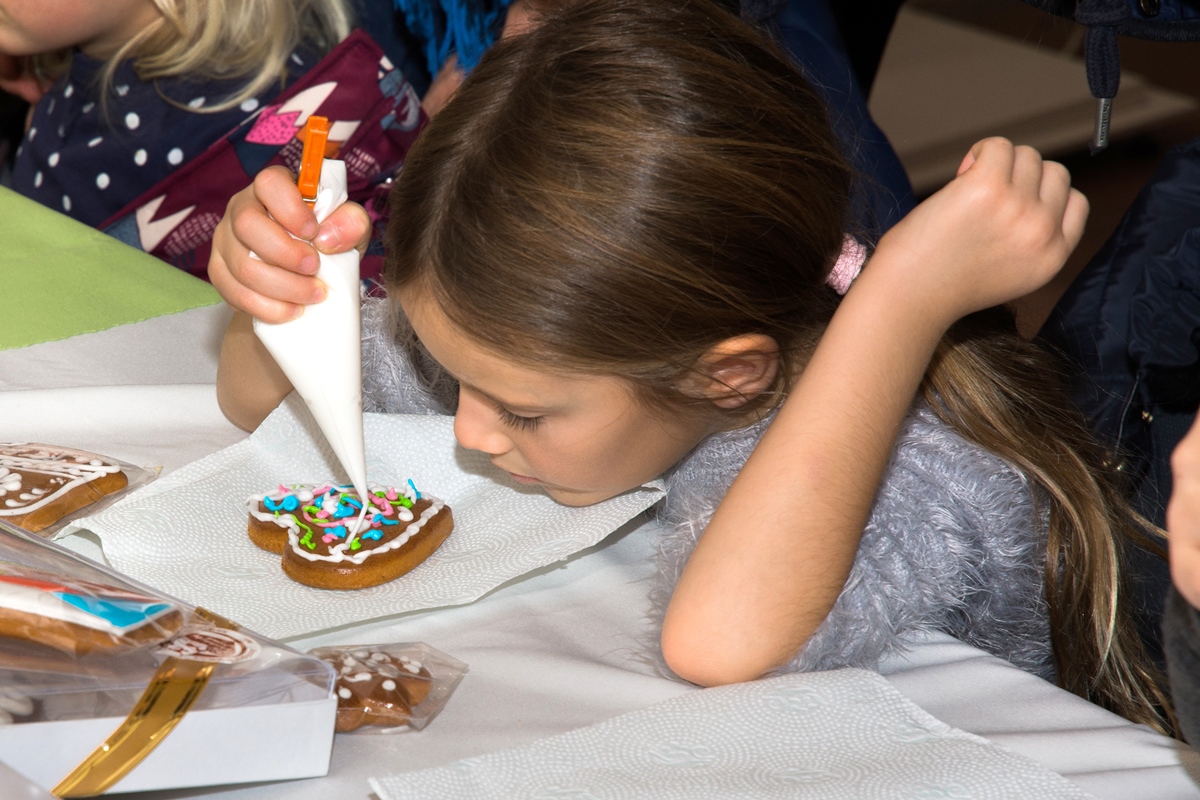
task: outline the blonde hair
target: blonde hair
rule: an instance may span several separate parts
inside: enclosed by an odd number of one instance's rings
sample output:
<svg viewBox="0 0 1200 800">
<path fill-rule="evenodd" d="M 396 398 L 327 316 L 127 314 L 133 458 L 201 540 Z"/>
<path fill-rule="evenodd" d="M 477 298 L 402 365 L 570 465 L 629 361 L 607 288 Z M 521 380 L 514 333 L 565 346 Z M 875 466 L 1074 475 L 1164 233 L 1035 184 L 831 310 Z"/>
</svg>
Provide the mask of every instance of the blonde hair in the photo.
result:
<svg viewBox="0 0 1200 800">
<path fill-rule="evenodd" d="M 628 378 L 644 401 L 671 412 L 696 402 L 683 396 L 681 382 L 708 349 L 731 336 L 756 332 L 772 337 L 784 354 L 776 387 L 764 395 L 766 405 L 777 404 L 802 368 L 837 306 L 838 296 L 824 283 L 840 249 L 850 207 L 851 171 L 838 151 L 822 102 L 779 50 L 754 29 L 705 0 L 593 0 L 550 15 L 541 27 L 495 45 L 413 147 L 392 192 L 385 276 L 391 286 L 417 285 L 431 294 L 452 321 L 483 345 L 544 368 L 611 374 Z M 960 321 L 943 339 L 921 385 L 925 400 L 953 429 L 1022 470 L 1049 524 L 1043 576 L 1059 685 L 1135 721 L 1166 729 L 1171 707 L 1134 627 L 1123 567 L 1126 548 L 1146 543 L 1153 532 L 1131 509 L 1080 416 L 1058 384 L 1056 363 L 1036 346 L 1019 338 L 1007 312 L 993 309 Z"/>
<path fill-rule="evenodd" d="M 185 77 L 245 82 L 229 95 L 192 111 L 213 113 L 228 109 L 262 92 L 267 86 L 286 77 L 288 60 L 294 50 L 304 42 L 324 54 L 348 35 L 353 23 L 351 0 L 151 0 L 162 15 L 107 59 L 99 77 L 100 97 L 105 99 L 119 63 L 131 58 L 138 78 L 148 82 L 166 78 Z M 35 56 L 34 67 L 44 75 L 60 75 L 69 65 L 69 50 Z"/>
</svg>

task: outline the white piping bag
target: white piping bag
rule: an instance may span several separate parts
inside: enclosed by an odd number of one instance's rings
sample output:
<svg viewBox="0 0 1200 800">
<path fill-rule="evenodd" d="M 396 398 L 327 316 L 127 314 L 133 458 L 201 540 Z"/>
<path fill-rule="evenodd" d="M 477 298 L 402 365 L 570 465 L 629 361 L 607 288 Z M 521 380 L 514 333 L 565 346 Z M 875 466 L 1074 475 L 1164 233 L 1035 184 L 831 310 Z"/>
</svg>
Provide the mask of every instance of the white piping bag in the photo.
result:
<svg viewBox="0 0 1200 800">
<path fill-rule="evenodd" d="M 328 292 L 325 301 L 306 307 L 300 317 L 284 323 L 275 324 L 254 320 L 253 329 L 307 405 L 366 507 L 367 487 L 363 424 L 361 362 L 360 253 L 353 249 L 347 252 L 331 255 L 321 254 L 317 277 L 326 285 Z M 344 161 L 324 159 L 313 210 L 319 223 L 347 199 L 347 175 Z"/>
</svg>

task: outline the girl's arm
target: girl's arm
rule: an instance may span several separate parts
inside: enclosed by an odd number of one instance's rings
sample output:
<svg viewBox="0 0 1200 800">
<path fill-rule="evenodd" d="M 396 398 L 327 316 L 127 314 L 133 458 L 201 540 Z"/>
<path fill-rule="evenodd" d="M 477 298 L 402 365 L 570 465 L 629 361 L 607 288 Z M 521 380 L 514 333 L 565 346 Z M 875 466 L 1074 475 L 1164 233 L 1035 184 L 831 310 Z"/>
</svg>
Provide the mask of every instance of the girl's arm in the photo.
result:
<svg viewBox="0 0 1200 800">
<path fill-rule="evenodd" d="M 786 402 L 717 510 L 686 567 L 668 608 L 661 640 L 666 661 L 681 677 L 706 686 L 754 679 L 789 660 L 804 646 L 834 605 L 846 581 L 881 478 L 898 433 L 939 339 L 960 316 L 1026 295 L 1053 277 L 1080 239 L 1087 213 L 1087 202 L 1071 185 L 1061 165 L 1042 162 L 1036 151 L 991 138 L 974 146 L 953 182 L 917 208 L 881 240 L 869 266 L 847 294 Z"/>
<path fill-rule="evenodd" d="M 363 207 L 347 202 L 334 211 L 319 227 L 311 209 L 303 201 L 292 174 L 282 167 L 270 167 L 259 174 L 251 186 L 234 196 L 215 232 L 209 266 L 209 280 L 235 312 L 222 344 L 217 377 L 218 401 L 228 420 L 248 431 L 256 427 L 293 388 L 252 331 L 251 317 L 270 322 L 284 322 L 300 315 L 306 305 L 322 301 L 327 291 L 315 275 L 319 266 L 319 251 L 332 254 L 356 247 L 365 252 L 372 225 Z"/>
</svg>

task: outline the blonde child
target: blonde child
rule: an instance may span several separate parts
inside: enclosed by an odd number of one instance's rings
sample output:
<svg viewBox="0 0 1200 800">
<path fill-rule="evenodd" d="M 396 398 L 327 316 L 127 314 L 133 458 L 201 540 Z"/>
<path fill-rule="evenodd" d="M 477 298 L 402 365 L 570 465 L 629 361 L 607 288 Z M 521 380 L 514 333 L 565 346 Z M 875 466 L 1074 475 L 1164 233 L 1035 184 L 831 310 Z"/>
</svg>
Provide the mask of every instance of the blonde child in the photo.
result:
<svg viewBox="0 0 1200 800">
<path fill-rule="evenodd" d="M 92 226 L 99 225 L 254 113 L 348 34 L 352 23 L 351 0 L 108 0 L 101 3 L 57 0 L 52 3 L 0 3 L 0 56 L 7 56 L 5 84 L 33 100 L 46 81 L 54 81 L 36 103 L 13 169 L 13 189 Z"/>
<path fill-rule="evenodd" d="M 664 662 L 679 676 L 703 685 L 750 680 L 773 671 L 874 665 L 922 631 L 942 629 L 1137 721 L 1160 724 L 1155 706 L 1164 704 L 1123 602 L 1121 550 L 1139 531 L 1042 353 L 1015 335 L 1009 316 L 992 307 L 1030 292 L 1053 276 L 1081 234 L 1088 207 L 1061 167 L 999 139 L 972 148 L 959 177 L 888 232 L 844 299 L 830 285 L 832 273 L 855 255 L 845 238 L 852 180 L 816 94 L 762 35 L 704 0 L 594 0 L 548 16 L 545 23 L 492 49 L 420 139 L 392 193 L 386 276 L 391 300 L 364 308 L 364 397 L 372 411 L 454 413 L 458 442 L 566 505 L 597 503 L 658 476 L 667 478 L 659 601 Z M 210 270 L 214 285 L 237 311 L 224 343 L 217 393 L 229 418 L 254 427 L 291 389 L 250 332 L 249 319 L 287 320 L 324 296 L 311 271 L 315 246 L 331 253 L 363 242 L 363 210 L 348 205 L 318 227 L 283 171 L 268 171 L 234 199 L 217 233 Z"/>
</svg>

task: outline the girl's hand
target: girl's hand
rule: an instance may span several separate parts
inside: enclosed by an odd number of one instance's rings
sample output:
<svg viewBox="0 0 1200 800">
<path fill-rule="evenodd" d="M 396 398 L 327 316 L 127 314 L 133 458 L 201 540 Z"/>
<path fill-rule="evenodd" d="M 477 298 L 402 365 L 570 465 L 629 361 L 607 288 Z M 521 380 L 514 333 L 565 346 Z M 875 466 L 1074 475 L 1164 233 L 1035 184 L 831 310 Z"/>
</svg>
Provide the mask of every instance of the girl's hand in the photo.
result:
<svg viewBox="0 0 1200 800">
<path fill-rule="evenodd" d="M 1173 489 L 1166 513 L 1171 572 L 1176 588 L 1193 607 L 1200 607 L 1200 423 L 1194 425 L 1172 454 Z"/>
<path fill-rule="evenodd" d="M 331 254 L 357 247 L 363 253 L 370 237 L 371 223 L 365 209 L 354 203 L 344 203 L 319 226 L 311 209 L 303 201 L 292 174 L 279 165 L 261 171 L 251 186 L 234 195 L 214 234 L 209 266 L 210 281 L 230 306 L 266 322 L 278 323 L 299 317 L 305 305 L 323 301 L 327 291 L 315 275 L 319 266 L 318 251 Z"/>
<path fill-rule="evenodd" d="M 1044 162 L 1036 150 L 997 137 L 978 142 L 965 157 L 955 179 L 922 203 L 880 240 L 874 261 L 887 261 L 910 296 L 920 299 L 927 311 L 947 327 L 969 313 L 1015 300 L 1043 286 L 1057 274 L 1082 235 L 1088 211 L 1087 199 L 1070 185 L 1070 175 L 1060 163 Z M 877 258 L 885 250 L 888 259 Z"/>
</svg>

